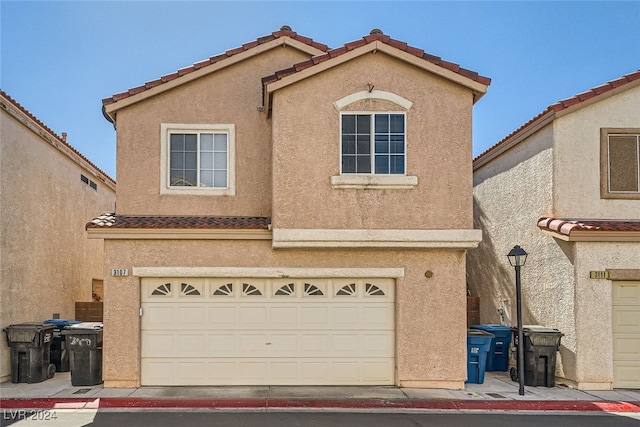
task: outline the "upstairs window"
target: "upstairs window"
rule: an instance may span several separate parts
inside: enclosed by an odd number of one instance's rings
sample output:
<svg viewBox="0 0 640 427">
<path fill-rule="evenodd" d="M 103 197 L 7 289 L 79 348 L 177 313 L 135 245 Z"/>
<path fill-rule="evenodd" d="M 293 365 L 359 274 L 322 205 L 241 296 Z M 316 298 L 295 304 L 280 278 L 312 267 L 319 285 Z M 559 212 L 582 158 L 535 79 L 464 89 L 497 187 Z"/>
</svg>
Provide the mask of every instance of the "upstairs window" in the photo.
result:
<svg viewBox="0 0 640 427">
<path fill-rule="evenodd" d="M 203 187 L 228 188 L 228 134 L 221 133 L 197 132 L 199 133 L 170 133 L 169 180 L 170 187 Z"/>
<path fill-rule="evenodd" d="M 640 198 L 640 130 L 636 129 L 629 130 L 617 129 L 603 129 L 602 142 L 602 177 L 603 197 L 608 198 Z"/>
<path fill-rule="evenodd" d="M 348 174 L 404 175 L 406 167 L 405 144 L 405 113 L 343 113 L 341 117 L 341 174 Z"/>
<path fill-rule="evenodd" d="M 162 164 L 160 193 L 165 194 L 220 195 L 235 195 L 235 170 L 234 166 L 235 140 L 235 126 L 231 124 L 206 124 L 195 125 L 185 124 L 161 124 L 161 160 Z"/>
</svg>

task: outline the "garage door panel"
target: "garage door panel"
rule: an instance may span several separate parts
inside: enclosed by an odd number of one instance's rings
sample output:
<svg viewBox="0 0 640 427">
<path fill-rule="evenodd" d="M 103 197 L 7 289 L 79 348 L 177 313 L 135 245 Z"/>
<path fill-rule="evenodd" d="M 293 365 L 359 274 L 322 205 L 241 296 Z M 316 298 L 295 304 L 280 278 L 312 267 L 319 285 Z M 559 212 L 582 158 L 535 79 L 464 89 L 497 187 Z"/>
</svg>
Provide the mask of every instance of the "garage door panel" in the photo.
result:
<svg viewBox="0 0 640 427">
<path fill-rule="evenodd" d="M 327 353 L 330 346 L 330 337 L 324 333 L 320 333 L 300 332 L 300 356 L 305 357 L 317 355 L 320 356 L 326 356 Z"/>
<path fill-rule="evenodd" d="M 613 362 L 614 378 L 613 387 L 618 388 L 640 388 L 640 282 L 614 282 L 612 289 L 612 313 L 613 335 Z"/>
<path fill-rule="evenodd" d="M 174 307 L 165 305 L 159 306 L 156 304 L 147 304 L 144 308 L 144 316 L 142 317 L 141 324 L 144 329 L 164 329 L 168 327 L 173 328 L 176 322 L 174 315 Z"/>
<path fill-rule="evenodd" d="M 299 352 L 299 338 L 298 333 L 290 332 L 288 333 L 283 333 L 279 334 L 275 333 L 270 334 L 268 341 L 268 351 L 270 357 L 279 356 L 297 356 Z"/>
<path fill-rule="evenodd" d="M 298 318 L 298 311 L 297 307 L 283 306 L 274 306 L 269 309 L 269 325 L 273 328 L 286 328 L 288 329 L 297 324 Z"/>
<path fill-rule="evenodd" d="M 174 335 L 174 341 L 176 344 L 175 354 L 182 356 L 189 356 L 195 354 L 205 354 L 207 339 L 205 333 L 179 333 Z"/>
<path fill-rule="evenodd" d="M 636 360 L 640 361 L 640 340 L 634 335 L 616 335 L 613 340 L 614 352 L 616 356 L 616 360 Z"/>
<path fill-rule="evenodd" d="M 329 307 L 311 306 L 301 306 L 299 310 L 300 310 L 300 322 L 303 328 L 326 328 L 328 322 L 329 316 Z"/>
<path fill-rule="evenodd" d="M 243 328 L 250 329 L 261 328 L 265 328 L 267 321 L 267 307 L 238 307 L 239 318 L 239 322 L 238 327 Z"/>
<path fill-rule="evenodd" d="M 336 333 L 331 335 L 331 349 L 335 354 L 343 357 L 351 355 L 352 356 L 361 356 L 361 337 L 359 333 L 355 332 L 353 333 Z"/>
<path fill-rule="evenodd" d="M 235 333 L 230 333 L 220 334 L 208 333 L 208 346 L 206 354 L 211 357 L 230 357 L 238 353 L 238 335 Z"/>
<path fill-rule="evenodd" d="M 394 338 L 392 333 L 388 332 L 383 332 L 379 333 L 371 333 L 363 334 L 361 338 L 362 344 L 362 350 L 363 354 L 378 357 L 390 357 L 394 355 L 391 350 L 393 347 L 393 342 Z"/>
<path fill-rule="evenodd" d="M 321 385 L 394 384 L 394 322 L 393 279 L 354 280 L 308 279 L 174 279 L 142 280 L 142 385 Z"/>
<path fill-rule="evenodd" d="M 177 347 L 177 345 L 174 341 L 175 334 L 172 332 L 167 333 L 159 332 L 150 332 L 143 335 L 141 341 L 141 357 L 149 357 L 160 354 L 163 354 L 167 356 L 175 356 L 174 351 Z"/>
<path fill-rule="evenodd" d="M 177 322 L 183 327 L 191 329 L 201 329 L 206 328 L 206 310 L 204 306 L 181 306 L 176 308 Z"/>
<path fill-rule="evenodd" d="M 237 312 L 235 307 L 221 306 L 217 305 L 213 306 L 210 304 L 207 308 L 207 324 L 208 328 L 221 329 L 234 328 L 238 326 Z"/>
</svg>

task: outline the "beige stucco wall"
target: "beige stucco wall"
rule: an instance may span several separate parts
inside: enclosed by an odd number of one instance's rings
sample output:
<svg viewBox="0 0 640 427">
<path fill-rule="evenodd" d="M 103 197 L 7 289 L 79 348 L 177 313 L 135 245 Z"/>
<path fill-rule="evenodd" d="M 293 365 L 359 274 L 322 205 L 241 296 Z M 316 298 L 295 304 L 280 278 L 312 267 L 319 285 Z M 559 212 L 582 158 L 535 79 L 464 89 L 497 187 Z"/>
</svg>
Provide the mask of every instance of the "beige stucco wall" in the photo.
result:
<svg viewBox="0 0 640 427">
<path fill-rule="evenodd" d="M 260 78 L 307 58 L 293 49 L 280 47 L 264 55 L 260 55 L 117 111 L 118 151 L 118 214 L 271 216 L 274 229 L 445 229 L 468 230 L 472 228 L 471 117 L 473 98 L 471 90 L 380 53 L 367 54 L 275 91 L 271 111 L 258 111 L 262 104 Z M 396 383 L 408 386 L 463 388 L 466 375 L 465 251 L 461 249 L 375 249 L 339 249 L 272 249 L 272 240 L 105 240 L 105 274 L 114 268 L 155 267 L 293 267 L 300 268 L 403 267 L 406 275 L 397 279 L 396 300 Z M 340 157 L 339 113 L 332 103 L 346 96 L 366 89 L 369 82 L 382 91 L 394 93 L 414 103 L 407 114 L 407 175 L 418 176 L 418 185 L 410 190 L 333 189 L 330 184 L 331 177 L 339 175 Z M 233 123 L 236 127 L 236 196 L 160 195 L 160 123 Z M 107 388 L 140 386 L 140 277 L 112 277 L 106 274 L 105 283 L 104 381 Z M 387 100 L 360 103 L 356 108 L 393 108 Z M 432 278 L 424 277 L 427 270 L 434 272 Z"/>
<path fill-rule="evenodd" d="M 480 296 L 480 322 L 516 326 L 515 270 L 510 266 L 506 255 L 515 245 L 519 245 L 528 252 L 529 256 L 522 270 L 522 304 L 524 324 L 537 324 L 560 329 L 565 335 L 562 340 L 562 346 L 571 354 L 575 353 L 573 273 L 574 269 L 572 248 L 566 245 L 558 245 L 552 238 L 541 235 L 536 226 L 538 218 L 553 213 L 552 199 L 553 129 L 552 123 L 518 145 L 508 153 L 483 166 L 474 172 L 474 224 L 483 230 L 483 239 L 478 248 L 469 251 L 467 261 L 468 271 L 467 278 L 472 296 Z M 563 376 L 563 356 L 565 352 L 560 351 L 557 375 Z"/>
<path fill-rule="evenodd" d="M 612 388 L 613 378 L 613 363 L 612 318 L 612 280 L 590 279 L 588 272 L 621 269 L 638 270 L 640 266 L 638 259 L 638 242 L 576 242 L 575 247 L 576 254 L 575 287 L 576 300 L 575 304 L 577 347 L 576 377 L 579 381 L 581 389 L 592 389 L 596 388 L 607 389 Z"/>
<path fill-rule="evenodd" d="M 472 293 L 481 297 L 481 322 L 498 323 L 506 320 L 498 315 L 497 310 L 506 307 L 500 300 L 507 299 L 506 309 L 512 315 L 505 323 L 515 326 L 514 274 L 504 255 L 516 244 L 521 245 L 530 255 L 522 271 L 524 324 L 540 324 L 558 329 L 564 333 L 556 373 L 570 385 L 583 389 L 610 389 L 613 381 L 611 305 L 611 281 L 589 279 L 589 272 L 610 269 L 638 269 L 637 243 L 566 242 L 541 233 L 536 224 L 540 216 L 587 219 L 637 219 L 640 208 L 640 200 L 600 199 L 600 127 L 640 127 L 640 86 L 572 111 L 564 111 L 550 124 L 499 157 L 474 171 L 474 202 L 476 226 L 483 228 L 483 242 L 468 254 L 468 278 Z"/>
<path fill-rule="evenodd" d="M 307 55 L 291 47 L 278 46 L 264 55 L 259 55 L 153 97 L 144 102 L 135 104 L 117 111 L 117 160 L 118 180 L 117 213 L 122 214 L 183 215 L 232 215 L 269 216 L 271 212 L 271 168 L 270 125 L 264 112 L 259 111 L 262 101 L 261 78 L 295 63 L 308 59 Z M 236 196 L 193 196 L 160 194 L 160 123 L 209 124 L 236 124 Z"/>
<path fill-rule="evenodd" d="M 640 211 L 640 200 L 618 199 L 600 199 L 600 128 L 640 128 L 640 84 L 634 88 L 630 89 L 561 117 L 556 120 L 555 129 L 556 148 L 554 170 L 555 185 L 556 189 L 554 203 L 557 216 L 562 217 L 585 218 L 625 219 L 637 218 Z"/>
<path fill-rule="evenodd" d="M 61 318 L 71 319 L 75 317 L 74 301 L 92 301 L 92 279 L 103 279 L 103 244 L 101 240 L 87 240 L 84 226 L 88 220 L 114 208 L 115 191 L 78 163 L 61 152 L 2 108 L 0 122 L 0 324 L 2 328 L 12 324 L 50 319 L 54 313 L 59 313 Z M 10 351 L 3 336 L 0 348 L 0 380 L 10 380 Z M 98 183 L 97 191 L 80 181 L 81 173 Z"/>
<path fill-rule="evenodd" d="M 325 228 L 472 229 L 472 204 L 471 199 L 472 173 L 469 164 L 471 157 L 471 128 L 472 94 L 470 90 L 378 52 L 366 54 L 329 70 L 276 91 L 273 102 L 273 225 L 282 228 Z M 413 105 L 406 115 L 407 176 L 418 176 L 418 186 L 408 190 L 374 190 L 332 189 L 330 177 L 340 175 L 340 117 L 333 103 L 348 95 L 367 90 L 369 84 L 374 85 L 376 90 L 390 92 L 411 101 Z M 389 102 L 360 102 L 347 110 L 360 109 L 367 111 L 403 111 Z"/>
<path fill-rule="evenodd" d="M 397 372 L 396 381 L 399 385 L 450 388 L 463 388 L 466 377 L 466 327 L 465 322 L 464 251 L 330 250 L 271 250 L 271 241 L 187 240 L 166 241 L 138 240 L 105 240 L 105 280 L 104 357 L 103 376 L 106 387 L 134 387 L 140 385 L 140 277 L 112 277 L 107 274 L 112 268 L 126 268 L 132 271 L 134 267 L 285 267 L 306 268 L 401 267 L 405 269 L 404 276 L 396 280 L 396 354 Z M 424 277 L 427 270 L 433 271 L 433 278 Z"/>
</svg>

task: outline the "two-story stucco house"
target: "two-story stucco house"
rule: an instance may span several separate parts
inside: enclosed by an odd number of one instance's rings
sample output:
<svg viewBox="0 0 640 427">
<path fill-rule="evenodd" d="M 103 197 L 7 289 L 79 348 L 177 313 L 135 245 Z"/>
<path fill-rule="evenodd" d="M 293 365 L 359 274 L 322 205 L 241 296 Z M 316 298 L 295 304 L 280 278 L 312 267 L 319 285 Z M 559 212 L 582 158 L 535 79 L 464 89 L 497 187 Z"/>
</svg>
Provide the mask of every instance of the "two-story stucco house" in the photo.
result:
<svg viewBox="0 0 640 427">
<path fill-rule="evenodd" d="M 0 327 L 26 322 L 40 322 L 52 318 L 55 312 L 63 319 L 75 319 L 75 301 L 92 302 L 92 292 L 103 284 L 103 242 L 86 239 L 85 225 L 88 219 L 114 208 L 115 198 L 115 182 L 69 144 L 33 115 L 5 92 L 0 91 Z M 11 377 L 10 349 L 3 338 L 0 347 L 0 381 L 8 381 Z"/>
<path fill-rule="evenodd" d="M 466 251 L 481 241 L 480 230 L 473 230 L 471 148 L 472 105 L 486 92 L 490 80 L 376 31 L 334 50 L 286 28 L 103 101 L 105 113 L 117 128 L 118 189 L 116 211 L 88 223 L 88 235 L 105 241 L 104 379 L 106 388 L 146 385 L 338 385 L 379 384 L 463 388 L 466 377 L 465 268 Z"/>
<path fill-rule="evenodd" d="M 567 99 L 555 103 L 474 160 L 474 202 L 476 225 L 483 230 L 483 240 L 478 248 L 468 252 L 468 280 L 472 291 L 481 298 L 481 322 L 515 325 L 514 273 L 505 256 L 516 243 L 530 253 L 522 273 L 524 324 L 538 324 L 559 329 L 563 334 L 556 372 L 567 384 L 583 389 L 640 388 L 640 70 Z"/>
</svg>

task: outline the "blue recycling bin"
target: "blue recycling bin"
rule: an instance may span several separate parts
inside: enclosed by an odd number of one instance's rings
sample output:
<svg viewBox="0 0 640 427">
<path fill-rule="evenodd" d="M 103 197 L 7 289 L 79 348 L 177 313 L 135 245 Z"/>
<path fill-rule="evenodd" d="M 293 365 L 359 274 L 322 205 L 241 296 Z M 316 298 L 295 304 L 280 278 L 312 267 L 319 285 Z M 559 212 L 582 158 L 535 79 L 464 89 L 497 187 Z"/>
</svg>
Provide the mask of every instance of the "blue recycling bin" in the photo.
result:
<svg viewBox="0 0 640 427">
<path fill-rule="evenodd" d="M 77 320 L 57 319 L 49 319 L 44 322 L 46 324 L 54 325 L 53 338 L 51 345 L 51 351 L 50 355 L 52 364 L 54 364 L 56 368 L 56 372 L 70 372 L 69 353 L 66 343 L 65 336 L 60 332 L 67 326 L 81 322 Z"/>
<path fill-rule="evenodd" d="M 473 383 L 482 384 L 484 380 L 487 356 L 489 352 L 492 340 L 494 339 L 494 335 L 488 332 L 476 329 L 467 329 L 467 379 L 466 383 Z"/>
<path fill-rule="evenodd" d="M 497 324 L 481 324 L 477 325 L 472 325 L 471 328 L 484 331 L 493 334 L 495 338 L 492 340 L 489 352 L 487 356 L 486 371 L 507 371 L 509 359 L 509 348 L 512 336 L 510 327 Z"/>
</svg>

